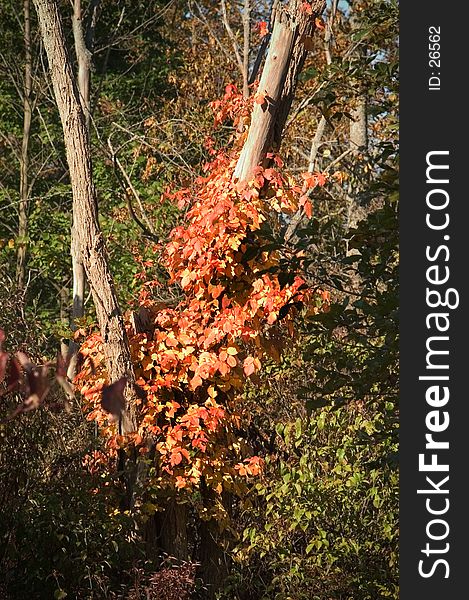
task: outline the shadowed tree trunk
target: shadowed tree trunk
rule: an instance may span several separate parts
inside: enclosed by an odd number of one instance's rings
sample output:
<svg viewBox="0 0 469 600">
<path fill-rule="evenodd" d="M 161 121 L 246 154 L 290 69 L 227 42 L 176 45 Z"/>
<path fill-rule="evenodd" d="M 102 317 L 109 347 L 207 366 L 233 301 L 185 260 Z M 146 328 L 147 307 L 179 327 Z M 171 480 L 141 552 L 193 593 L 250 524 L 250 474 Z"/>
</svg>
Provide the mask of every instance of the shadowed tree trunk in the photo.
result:
<svg viewBox="0 0 469 600">
<path fill-rule="evenodd" d="M 96 191 L 93 183 L 90 147 L 85 118 L 65 41 L 57 0 L 33 0 L 38 16 L 41 33 L 48 59 L 50 74 L 62 124 L 73 197 L 73 220 L 82 260 L 91 290 L 103 343 L 106 365 L 110 382 L 126 376 L 127 380 L 125 395 L 127 403 L 122 419 L 121 431 L 125 433 L 135 430 L 134 376 L 127 336 L 108 263 L 103 236 L 99 228 Z"/>
<path fill-rule="evenodd" d="M 155 517 L 156 525 L 156 533 L 160 548 L 168 555 L 182 561 L 187 561 L 189 558 L 187 528 L 187 505 L 177 503 L 176 499 L 173 498 L 168 500 L 168 504 L 163 512 L 156 513 Z"/>
<path fill-rule="evenodd" d="M 226 542 L 227 538 L 220 531 L 219 523 L 214 518 L 207 520 L 200 520 L 199 528 L 200 542 L 199 555 L 200 571 L 200 575 L 204 583 L 203 600 L 213 600 L 229 573 L 227 552 L 222 542 Z M 201 494 L 204 506 L 209 509 L 216 502 L 222 502 L 225 509 L 230 511 L 231 503 L 231 497 L 229 493 L 224 492 L 220 498 L 214 491 L 207 487 L 203 479 L 201 482 Z"/>
<path fill-rule="evenodd" d="M 18 236 L 20 238 L 17 257 L 17 281 L 19 288 L 23 288 L 25 282 L 27 245 L 29 196 L 28 181 L 29 159 L 29 148 L 32 117 L 32 63 L 31 40 L 30 7 L 30 0 L 24 0 L 23 6 L 24 20 L 24 45 L 25 53 L 24 76 L 23 103 L 23 135 L 20 166 L 20 192 Z"/>
</svg>

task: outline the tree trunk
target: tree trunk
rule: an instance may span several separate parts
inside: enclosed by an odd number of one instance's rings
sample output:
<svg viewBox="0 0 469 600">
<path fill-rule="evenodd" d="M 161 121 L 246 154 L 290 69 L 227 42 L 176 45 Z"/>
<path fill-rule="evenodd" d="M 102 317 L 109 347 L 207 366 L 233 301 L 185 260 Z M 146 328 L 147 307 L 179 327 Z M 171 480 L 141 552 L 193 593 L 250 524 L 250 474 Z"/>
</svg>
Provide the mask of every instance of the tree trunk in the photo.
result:
<svg viewBox="0 0 469 600">
<path fill-rule="evenodd" d="M 167 555 L 181 561 L 187 561 L 189 558 L 187 528 L 187 505 L 178 503 L 175 498 L 169 498 L 165 510 L 155 514 L 155 531 L 159 548 Z"/>
<path fill-rule="evenodd" d="M 351 117 L 349 134 L 350 138 L 350 148 L 353 150 L 357 150 L 366 151 L 368 146 L 367 121 L 367 100 L 365 95 L 362 95 L 357 98 L 355 107 L 351 110 Z"/>
<path fill-rule="evenodd" d="M 91 52 L 86 43 L 82 15 L 81 0 L 74 0 L 72 21 L 75 49 L 78 65 L 78 74 L 77 79 L 80 102 L 83 110 L 88 140 L 90 139 L 91 105 L 90 93 L 91 71 Z M 84 304 L 86 283 L 84 266 L 80 249 L 77 229 L 74 222 L 71 232 L 71 249 L 73 284 L 73 302 L 71 316 L 71 328 L 75 330 L 75 321 L 84 316 Z M 76 370 L 78 346 L 75 342 L 71 340 L 68 351 L 70 361 L 67 374 L 70 380 L 76 375 Z M 97 5 L 96 1 L 93 8 L 93 16 Z M 93 44 L 92 35 L 88 43 Z"/>
<path fill-rule="evenodd" d="M 249 68 L 250 46 L 250 35 L 251 13 L 251 4 L 250 0 L 244 0 L 242 20 L 243 24 L 243 98 L 249 98 Z"/>
<path fill-rule="evenodd" d="M 19 215 L 19 225 L 18 229 L 19 243 L 17 258 L 17 281 L 19 288 L 23 288 L 25 282 L 27 245 L 29 196 L 28 181 L 29 159 L 29 149 L 32 114 L 32 63 L 31 40 L 30 11 L 30 0 L 24 0 L 23 6 L 24 14 L 24 41 L 25 55 L 24 78 L 23 105 L 24 116 L 23 125 L 23 135 L 20 168 L 20 192 Z"/>
<path fill-rule="evenodd" d="M 127 406 L 123 417 L 121 431 L 127 433 L 135 429 L 134 376 L 127 336 L 108 263 L 103 237 L 99 227 L 96 190 L 93 183 L 90 147 L 85 118 L 66 45 L 57 0 L 33 0 L 38 16 L 42 36 L 48 60 L 51 78 L 63 128 L 65 145 L 73 196 L 73 220 L 82 259 L 88 281 L 90 286 L 103 343 L 106 365 L 110 381 L 114 381 L 123 377 L 127 378 L 126 394 Z"/>
<path fill-rule="evenodd" d="M 367 97 L 366 90 L 360 81 L 353 81 L 354 85 L 359 87 L 359 92 L 356 98 L 353 106 L 351 110 L 351 119 L 349 129 L 349 145 L 351 150 L 356 151 L 366 152 L 368 147 L 368 130 Z M 360 2 L 355 2 L 352 7 L 352 11 L 350 19 L 352 31 L 360 28 Z M 362 60 L 366 59 L 366 50 L 361 46 L 356 50 L 355 54 L 357 59 Z"/>
<path fill-rule="evenodd" d="M 200 544 L 199 557 L 200 565 L 200 575 L 204 583 L 203 600 L 211 600 L 215 598 L 228 574 L 228 569 L 226 561 L 226 555 L 222 547 L 219 542 L 220 535 L 217 522 L 213 520 L 201 521 L 199 526 Z"/>
<path fill-rule="evenodd" d="M 211 600 L 215 598 L 229 573 L 228 557 L 225 545 L 229 539 L 226 535 L 221 532 L 219 524 L 215 517 L 208 520 L 200 520 L 199 526 L 200 544 L 198 556 L 200 567 L 200 575 L 204 583 L 203 600 Z M 231 495 L 224 491 L 221 497 L 206 485 L 204 480 L 202 480 L 200 490 L 204 506 L 209 509 L 214 506 L 217 502 L 222 502 L 224 508 L 230 512 L 231 500 Z"/>
<path fill-rule="evenodd" d="M 77 78 L 80 101 L 84 115 L 86 128 L 89 133 L 90 130 L 90 84 L 91 62 L 91 53 L 89 48 L 87 48 L 83 26 L 83 21 L 81 4 L 81 0 L 74 0 L 72 22 L 72 26 L 76 53 L 78 65 L 78 74 Z"/>
<path fill-rule="evenodd" d="M 322 0 L 311 0 L 311 11 L 305 9 L 304 3 L 299 0 L 291 0 L 287 7 L 279 6 L 276 13 L 270 45 L 257 94 L 265 96 L 265 101 L 261 104 L 256 103 L 253 110 L 249 132 L 233 176 L 241 182 L 246 182 L 252 179 L 256 167 L 264 161 L 267 153 L 272 150 L 278 150 L 280 146 L 283 130 L 293 99 L 299 74 L 303 66 L 316 25 L 315 20 L 324 10 L 326 2 Z"/>
</svg>

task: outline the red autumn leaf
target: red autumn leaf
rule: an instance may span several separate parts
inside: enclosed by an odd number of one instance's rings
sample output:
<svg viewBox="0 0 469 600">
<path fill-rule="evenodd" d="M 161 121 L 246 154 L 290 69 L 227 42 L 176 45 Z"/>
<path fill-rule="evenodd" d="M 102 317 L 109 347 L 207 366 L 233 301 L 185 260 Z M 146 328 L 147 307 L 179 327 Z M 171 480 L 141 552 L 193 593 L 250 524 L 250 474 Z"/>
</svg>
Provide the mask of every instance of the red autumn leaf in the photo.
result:
<svg viewBox="0 0 469 600">
<path fill-rule="evenodd" d="M 41 404 L 45 398 L 50 388 L 48 376 L 49 369 L 47 365 L 35 366 L 23 352 L 17 352 L 15 358 L 13 358 L 10 364 L 10 372 L 8 382 L 7 391 L 14 389 L 19 382 L 21 377 L 20 368 L 20 364 L 23 369 L 25 374 L 24 390 L 26 397 L 24 401 L 15 409 L 8 419 L 12 419 L 18 415 L 37 409 Z"/>
<path fill-rule="evenodd" d="M 316 27 L 320 30 L 324 30 L 325 29 L 325 25 L 323 19 L 319 17 L 316 17 L 315 19 L 315 23 Z"/>
<path fill-rule="evenodd" d="M 328 176 L 322 173 L 316 173 L 315 176 L 316 174 L 317 185 L 322 186 L 324 186 L 326 182 Z"/>
<path fill-rule="evenodd" d="M 37 366 L 33 364 L 25 353 L 17 351 L 16 356 L 26 375 L 26 392 L 28 396 L 37 396 L 38 400 L 38 403 L 42 402 L 48 392 L 50 387 L 48 377 L 49 369 L 47 365 Z"/>
<path fill-rule="evenodd" d="M 260 94 L 256 94 L 254 98 L 254 102 L 262 106 L 265 102 L 266 104 L 266 94 L 264 93 L 258 93 Z"/>
<path fill-rule="evenodd" d="M 0 383 L 2 383 L 5 377 L 6 371 L 6 367 L 8 360 L 9 356 L 7 353 L 1 352 L 0 353 Z"/>
<path fill-rule="evenodd" d="M 237 464 L 234 468 L 237 470 L 239 475 L 243 476 L 247 475 L 247 471 L 245 465 L 241 464 Z"/>
<path fill-rule="evenodd" d="M 237 361 L 235 357 L 231 355 L 228 355 L 227 360 L 227 364 L 232 367 L 236 367 L 237 363 Z"/>
<path fill-rule="evenodd" d="M 21 377 L 21 369 L 18 361 L 16 357 L 11 357 L 8 370 L 8 375 L 6 379 L 6 388 L 2 391 L 0 391 L 0 396 L 4 395 L 12 391 L 19 385 Z M 4 353 L 8 359 L 8 354 Z"/>
<path fill-rule="evenodd" d="M 181 453 L 179 451 L 171 453 L 170 462 L 171 466 L 175 466 L 181 463 L 183 458 Z"/>
<path fill-rule="evenodd" d="M 314 188 L 317 186 L 324 186 L 327 179 L 327 175 L 320 173 L 315 173 L 305 172 L 300 175 L 303 177 L 305 184 L 307 188 Z"/>
<path fill-rule="evenodd" d="M 309 172 L 308 172 L 301 173 L 302 178 L 303 177 L 306 187 L 311 189 L 317 186 L 317 178 L 315 174 Z"/>
<path fill-rule="evenodd" d="M 275 155 L 273 159 L 275 164 L 280 168 L 282 168 L 284 165 L 284 161 L 277 155 Z"/>
<path fill-rule="evenodd" d="M 262 38 L 269 34 L 268 26 L 266 21 L 260 21 L 256 26 L 255 28 L 260 38 Z"/>
<path fill-rule="evenodd" d="M 176 482 L 175 484 L 177 489 L 181 489 L 187 486 L 187 481 L 181 476 L 176 476 Z"/>
<path fill-rule="evenodd" d="M 101 406 L 103 410 L 111 414 L 115 419 L 119 419 L 125 408 L 125 401 L 124 392 L 127 380 L 126 376 L 121 378 L 108 386 L 103 387 L 102 391 Z"/>
<path fill-rule="evenodd" d="M 202 380 L 200 376 L 196 374 L 191 380 L 190 382 L 190 386 L 192 390 L 194 390 L 198 387 L 202 385 Z"/>
</svg>

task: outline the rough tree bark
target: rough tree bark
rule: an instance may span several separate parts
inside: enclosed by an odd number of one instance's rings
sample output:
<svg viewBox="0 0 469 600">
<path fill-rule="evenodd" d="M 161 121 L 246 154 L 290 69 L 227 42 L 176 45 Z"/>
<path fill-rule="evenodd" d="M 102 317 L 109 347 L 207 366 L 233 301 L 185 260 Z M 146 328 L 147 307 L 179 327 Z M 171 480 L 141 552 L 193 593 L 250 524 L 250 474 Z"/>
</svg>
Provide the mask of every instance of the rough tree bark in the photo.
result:
<svg viewBox="0 0 469 600">
<path fill-rule="evenodd" d="M 24 287 L 26 271 L 26 264 L 27 246 L 26 239 L 28 231 L 28 219 L 29 197 L 28 181 L 29 161 L 29 149 L 32 115 L 32 63 L 31 40 L 30 7 L 30 0 L 24 0 L 23 6 L 24 20 L 24 45 L 25 53 L 24 76 L 23 103 L 23 134 L 20 167 L 20 187 L 19 220 L 18 235 L 20 239 L 17 257 L 17 283 L 20 289 Z"/>
<path fill-rule="evenodd" d="M 243 24 L 243 94 L 244 98 L 249 98 L 249 69 L 250 47 L 250 36 L 251 14 L 251 0 L 244 0 L 242 20 Z"/>
<path fill-rule="evenodd" d="M 200 574 L 204 583 L 204 600 L 215 600 L 218 591 L 229 573 L 229 564 L 226 549 L 222 543 L 224 537 L 216 520 L 212 519 L 208 520 L 200 520 L 199 527 L 200 544 L 199 549 Z M 221 498 L 212 490 L 206 486 L 204 479 L 202 479 L 200 488 L 202 500 L 205 507 L 209 508 L 216 502 L 221 502 L 226 510 L 230 511 L 231 501 L 231 494 L 224 492 Z"/>
<path fill-rule="evenodd" d="M 123 434 L 135 430 L 134 376 L 128 341 L 109 266 L 103 238 L 98 221 L 97 198 L 92 176 L 91 154 L 84 113 L 80 103 L 79 94 L 66 45 L 57 0 L 33 0 L 37 12 L 41 33 L 48 59 L 50 74 L 62 124 L 73 197 L 73 219 L 83 263 L 95 306 L 98 323 L 102 337 L 106 364 L 109 378 L 112 382 L 125 376 L 127 380 L 125 396 L 127 403 L 122 419 L 121 428 Z"/>
<path fill-rule="evenodd" d="M 83 15 L 81 0 L 74 0 L 72 19 L 72 27 L 78 67 L 77 81 L 80 101 L 83 111 L 88 139 L 90 139 L 91 107 L 91 94 L 90 90 L 91 80 L 91 66 L 92 48 L 94 41 L 94 30 L 97 8 L 100 0 L 93 0 L 91 7 L 91 18 L 85 35 L 83 23 Z M 79 244 L 79 235 L 74 222 L 71 232 L 71 250 L 73 281 L 73 300 L 71 316 L 71 328 L 75 329 L 75 321 L 84 316 L 84 309 L 86 277 Z M 71 341 L 67 351 L 70 361 L 67 374 L 71 380 L 76 374 L 76 369 L 78 346 L 75 342 Z"/>
<path fill-rule="evenodd" d="M 355 81 L 354 84 L 358 86 L 358 93 L 351 111 L 351 119 L 349 129 L 349 143 L 351 150 L 356 151 L 366 152 L 368 147 L 368 106 L 366 90 L 362 83 Z M 350 19 L 352 28 L 352 31 L 360 29 L 360 2 L 354 2 Z M 355 55 L 358 60 L 364 60 L 366 57 L 366 49 L 359 45 Z"/>
<path fill-rule="evenodd" d="M 368 129 L 367 106 L 367 99 L 364 93 L 356 99 L 355 105 L 351 111 L 351 118 L 349 132 L 350 148 L 355 151 L 366 151 L 368 146 Z"/>
<path fill-rule="evenodd" d="M 81 0 L 74 0 L 72 20 L 72 25 L 75 47 L 78 65 L 78 72 L 77 79 L 79 96 L 82 107 L 85 120 L 86 130 L 89 138 L 90 124 L 90 76 L 91 56 L 86 46 L 82 20 Z M 72 322 L 76 319 L 83 317 L 84 313 L 85 277 L 84 267 L 82 262 L 77 233 L 75 223 L 72 227 L 71 238 L 71 247 L 73 278 L 73 293 Z"/>
<path fill-rule="evenodd" d="M 297 82 L 310 45 L 310 41 L 316 27 L 315 20 L 324 10 L 326 2 L 322 0 L 313 0 L 309 5 L 311 9 L 305 10 L 305 3 L 300 0 L 291 0 L 287 6 L 278 6 L 268 53 L 257 93 L 266 96 L 263 104 L 256 103 L 252 115 L 250 129 L 233 176 L 241 182 L 249 181 L 253 176 L 255 168 L 264 161 L 267 153 L 280 147 L 283 130 L 293 100 Z"/>
<path fill-rule="evenodd" d="M 73 8 L 72 23 L 76 55 L 77 56 L 78 68 L 77 80 L 80 100 L 84 115 L 86 128 L 89 133 L 90 129 L 91 107 L 90 99 L 91 63 L 91 52 L 85 39 L 85 33 L 83 25 L 83 17 L 81 4 L 81 0 L 74 0 Z"/>
</svg>

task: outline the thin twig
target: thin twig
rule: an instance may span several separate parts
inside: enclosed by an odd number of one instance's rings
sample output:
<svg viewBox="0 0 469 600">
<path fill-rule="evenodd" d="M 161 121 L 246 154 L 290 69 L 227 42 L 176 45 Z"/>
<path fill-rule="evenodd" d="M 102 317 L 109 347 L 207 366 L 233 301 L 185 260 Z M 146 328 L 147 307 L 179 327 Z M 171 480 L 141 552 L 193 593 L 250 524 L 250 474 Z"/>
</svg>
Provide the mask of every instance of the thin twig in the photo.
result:
<svg viewBox="0 0 469 600">
<path fill-rule="evenodd" d="M 193 17 L 198 20 L 202 24 L 203 24 L 208 31 L 210 35 L 215 42 L 228 60 L 231 62 L 233 61 L 233 57 L 226 49 L 219 39 L 215 34 L 210 25 L 208 21 L 203 13 L 202 9 L 198 3 L 194 1 L 194 3 L 198 10 L 200 16 L 197 16 L 193 11 Z"/>
<path fill-rule="evenodd" d="M 249 68 L 250 46 L 250 33 L 251 11 L 251 5 L 250 0 L 244 0 L 244 8 L 242 17 L 243 27 L 243 68 L 242 72 L 243 82 L 243 98 L 249 98 Z"/>
<path fill-rule="evenodd" d="M 226 30 L 231 40 L 237 63 L 240 70 L 242 76 L 244 77 L 243 61 L 240 54 L 239 47 L 236 37 L 229 23 L 227 13 L 226 5 L 225 0 L 221 0 L 222 18 L 223 23 Z"/>
<path fill-rule="evenodd" d="M 330 171 L 330 169 L 338 163 L 349 154 L 354 151 L 354 148 L 350 148 L 343 152 L 335 159 L 328 165 L 324 171 L 324 173 L 326 173 Z"/>
<path fill-rule="evenodd" d="M 159 241 L 153 226 L 147 216 L 142 204 L 140 197 L 130 179 L 122 164 L 118 158 L 109 136 L 108 141 L 108 145 L 112 158 L 116 175 L 121 186 L 125 193 L 130 214 L 135 221 L 146 235 L 155 241 Z M 146 224 L 143 223 L 136 214 L 133 208 L 129 192 L 129 189 L 137 202 L 143 218 Z M 122 180 L 121 176 L 125 180 L 126 186 Z"/>
</svg>

